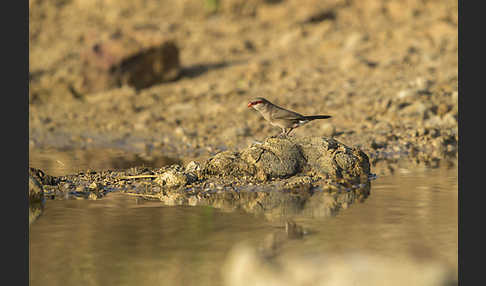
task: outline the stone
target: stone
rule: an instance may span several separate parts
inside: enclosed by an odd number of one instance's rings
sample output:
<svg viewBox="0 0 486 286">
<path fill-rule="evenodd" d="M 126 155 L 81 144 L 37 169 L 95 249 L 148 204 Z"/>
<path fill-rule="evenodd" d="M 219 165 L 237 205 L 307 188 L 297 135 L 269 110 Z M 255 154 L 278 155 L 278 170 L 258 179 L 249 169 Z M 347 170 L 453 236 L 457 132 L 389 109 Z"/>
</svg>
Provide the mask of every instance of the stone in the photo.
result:
<svg viewBox="0 0 486 286">
<path fill-rule="evenodd" d="M 115 69 L 113 73 L 117 81 L 132 86 L 137 90 L 149 87 L 156 84 L 172 81 L 178 78 L 180 71 L 179 49 L 173 41 L 167 41 L 158 46 L 150 47 L 138 52 L 123 59 Z"/>
<path fill-rule="evenodd" d="M 295 253 L 283 255 L 284 259 L 278 258 L 270 259 L 255 247 L 247 243 L 239 243 L 230 250 L 222 270 L 224 285 L 232 286 L 249 285 L 340 285 L 344 286 L 353 285 L 386 285 L 390 283 L 397 286 L 408 285 L 427 285 L 431 286 L 450 285 L 456 285 L 457 281 L 451 268 L 444 263 L 436 261 L 421 261 L 410 256 L 402 255 L 395 257 L 386 257 L 367 253 L 353 252 L 336 254 L 330 253 L 301 254 Z"/>
<path fill-rule="evenodd" d="M 29 191 L 28 195 L 29 201 L 29 226 L 41 215 L 43 211 L 44 201 L 44 193 L 42 184 L 37 175 L 38 171 L 41 171 L 31 168 L 29 170 Z"/>
<path fill-rule="evenodd" d="M 378 121 L 373 127 L 374 130 L 379 134 L 388 134 L 392 132 L 393 128 L 393 127 L 389 122 L 385 121 Z"/>
<path fill-rule="evenodd" d="M 312 168 L 312 170 L 321 176 L 327 177 L 328 176 L 338 178 L 350 178 L 363 176 L 367 177 L 370 173 L 369 157 L 362 151 L 356 148 L 349 147 L 334 139 L 323 137 L 303 137 L 295 139 L 298 144 L 306 161 L 306 164 Z"/>
<path fill-rule="evenodd" d="M 43 200 L 43 188 L 41 184 L 35 177 L 30 174 L 29 175 L 29 202 L 38 202 Z"/>
<path fill-rule="evenodd" d="M 321 133 L 323 136 L 330 137 L 334 136 L 336 133 L 336 128 L 334 124 L 330 123 L 323 123 L 325 124 L 321 124 L 320 127 Z"/>
<path fill-rule="evenodd" d="M 261 144 L 253 144 L 240 152 L 230 151 L 221 152 L 210 158 L 201 165 L 204 173 L 213 175 L 256 176 L 261 179 L 269 178 L 286 178 L 304 172 L 313 173 L 320 177 L 349 178 L 365 177 L 369 175 L 370 169 L 368 156 L 360 150 L 346 146 L 334 139 L 323 137 L 290 137 L 280 138 L 268 138 Z"/>
<path fill-rule="evenodd" d="M 268 138 L 263 145 L 255 145 L 243 151 L 241 157 L 248 163 L 254 166 L 259 170 L 263 171 L 263 173 L 272 178 L 282 178 L 291 176 L 295 174 L 300 170 L 304 163 L 304 159 L 300 153 L 298 148 L 291 140 L 274 138 Z"/>
<path fill-rule="evenodd" d="M 427 109 L 426 105 L 420 101 L 416 101 L 411 104 L 406 106 L 402 109 L 400 111 L 401 114 L 411 116 L 416 116 L 422 119 Z"/>
<path fill-rule="evenodd" d="M 170 169 L 158 177 L 155 181 L 161 185 L 168 187 L 177 187 L 186 185 L 188 182 L 187 176 L 181 171 L 177 169 Z"/>
<path fill-rule="evenodd" d="M 179 77 L 181 69 L 179 55 L 179 49 L 174 41 L 167 40 L 157 44 L 153 43 L 145 45 L 134 45 L 132 41 L 116 39 L 112 39 L 101 42 L 97 42 L 89 46 L 80 54 L 83 62 L 83 68 L 81 74 L 82 80 L 80 84 L 77 84 L 76 89 L 82 93 L 91 93 L 104 91 L 126 85 L 138 90 L 149 87 L 153 85 L 175 80 Z"/>
<path fill-rule="evenodd" d="M 201 170 L 201 168 L 200 163 L 199 163 L 195 161 L 192 161 L 188 163 L 185 168 L 185 171 L 190 172 L 197 172 Z"/>
</svg>

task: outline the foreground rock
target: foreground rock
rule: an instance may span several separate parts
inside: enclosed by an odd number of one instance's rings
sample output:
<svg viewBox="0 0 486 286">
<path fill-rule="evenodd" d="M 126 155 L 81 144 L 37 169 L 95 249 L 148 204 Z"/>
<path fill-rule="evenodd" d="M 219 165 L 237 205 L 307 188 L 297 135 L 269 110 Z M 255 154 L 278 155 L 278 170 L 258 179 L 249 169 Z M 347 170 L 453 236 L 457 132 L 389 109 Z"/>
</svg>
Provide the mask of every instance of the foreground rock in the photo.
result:
<svg viewBox="0 0 486 286">
<path fill-rule="evenodd" d="M 294 286 L 303 285 L 339 285 L 343 286 L 352 285 L 415 285 L 434 286 L 457 285 L 457 281 L 452 270 L 441 263 L 433 261 L 418 261 L 410 257 L 397 257 L 393 258 L 363 253 L 359 254 L 354 253 L 335 255 L 328 255 L 316 254 L 311 256 L 288 255 L 283 259 L 268 259 L 251 246 L 244 244 L 239 244 L 231 251 L 222 272 L 225 284 L 229 286 L 250 285 L 290 285 Z"/>
<path fill-rule="evenodd" d="M 35 176 L 31 175 L 32 171 L 29 171 L 29 194 L 28 192 L 29 198 L 29 203 L 42 201 L 43 197 L 43 192 L 42 185 Z"/>
<path fill-rule="evenodd" d="M 29 204 L 29 226 L 42 214 L 43 208 L 44 195 L 43 186 L 43 182 L 45 182 L 49 179 L 47 175 L 46 177 L 42 171 L 30 168 L 29 171 L 29 188 L 28 192 Z"/>
<path fill-rule="evenodd" d="M 203 169 L 206 173 L 214 175 L 233 176 L 254 176 L 261 181 L 276 178 L 286 178 L 300 173 L 304 173 L 321 178 L 354 179 L 363 177 L 367 178 L 370 173 L 370 168 L 368 156 L 358 149 L 349 147 L 334 139 L 322 137 L 306 137 L 300 138 L 288 137 L 286 138 L 268 138 L 261 144 L 254 144 L 240 152 L 225 151 L 216 155 L 205 162 Z"/>
</svg>

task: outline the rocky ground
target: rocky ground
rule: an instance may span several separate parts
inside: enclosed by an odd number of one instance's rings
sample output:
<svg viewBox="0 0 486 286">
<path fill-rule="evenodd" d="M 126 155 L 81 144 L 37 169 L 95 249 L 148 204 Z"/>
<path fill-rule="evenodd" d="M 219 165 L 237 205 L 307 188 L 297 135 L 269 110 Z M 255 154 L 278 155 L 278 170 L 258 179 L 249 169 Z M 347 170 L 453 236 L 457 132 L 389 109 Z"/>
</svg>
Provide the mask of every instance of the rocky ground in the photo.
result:
<svg viewBox="0 0 486 286">
<path fill-rule="evenodd" d="M 329 114 L 334 117 L 327 121 L 313 122 L 294 131 L 293 137 L 322 136 L 332 137 L 348 146 L 358 147 L 367 154 L 376 173 L 385 174 L 393 170 L 393 164 L 399 159 L 407 158 L 418 164 L 434 165 L 457 158 L 458 78 L 458 54 L 457 1 L 304 0 L 266 1 L 260 0 L 186 1 L 42 1 L 30 0 L 29 5 L 29 133 L 31 154 L 48 147 L 79 149 L 91 149 L 106 146 L 127 148 L 148 158 L 163 155 L 187 162 L 208 157 L 225 150 L 239 150 L 280 131 L 264 122 L 256 111 L 246 108 L 249 98 L 260 96 L 303 114 Z M 178 61 L 161 61 L 163 74 L 155 78 L 161 83 L 145 77 L 146 71 L 134 68 L 129 63 L 141 58 L 125 56 L 139 53 L 150 60 L 167 54 L 178 57 Z M 164 43 L 173 43 L 176 49 L 168 48 Z"/>
</svg>

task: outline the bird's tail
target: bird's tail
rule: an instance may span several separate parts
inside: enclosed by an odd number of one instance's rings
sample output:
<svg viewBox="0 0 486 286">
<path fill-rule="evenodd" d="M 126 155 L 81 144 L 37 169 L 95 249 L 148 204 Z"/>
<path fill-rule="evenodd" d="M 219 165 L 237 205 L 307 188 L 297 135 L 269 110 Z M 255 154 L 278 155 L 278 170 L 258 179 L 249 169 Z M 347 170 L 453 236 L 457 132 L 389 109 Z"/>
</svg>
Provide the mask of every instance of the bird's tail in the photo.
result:
<svg viewBox="0 0 486 286">
<path fill-rule="evenodd" d="M 325 119 L 330 118 L 333 116 L 325 115 L 314 115 L 312 116 L 305 116 L 305 119 L 310 120 L 321 119 Z"/>
</svg>

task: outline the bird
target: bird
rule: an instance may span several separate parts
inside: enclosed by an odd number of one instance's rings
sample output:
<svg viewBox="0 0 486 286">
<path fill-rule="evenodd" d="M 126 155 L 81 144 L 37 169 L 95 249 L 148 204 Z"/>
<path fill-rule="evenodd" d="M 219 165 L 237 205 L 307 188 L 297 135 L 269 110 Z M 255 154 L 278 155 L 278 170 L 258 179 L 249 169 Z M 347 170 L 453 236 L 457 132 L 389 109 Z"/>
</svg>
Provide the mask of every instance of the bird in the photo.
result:
<svg viewBox="0 0 486 286">
<path fill-rule="evenodd" d="M 318 119 L 327 119 L 333 117 L 329 115 L 317 115 L 305 116 L 293 111 L 288 110 L 284 108 L 278 106 L 272 103 L 266 99 L 262 97 L 258 97 L 251 99 L 248 104 L 248 108 L 252 108 L 260 112 L 264 119 L 268 121 L 271 125 L 279 127 L 282 129 L 282 133 L 279 134 L 279 136 L 288 136 L 292 130 L 305 124 L 311 121 Z"/>
</svg>

